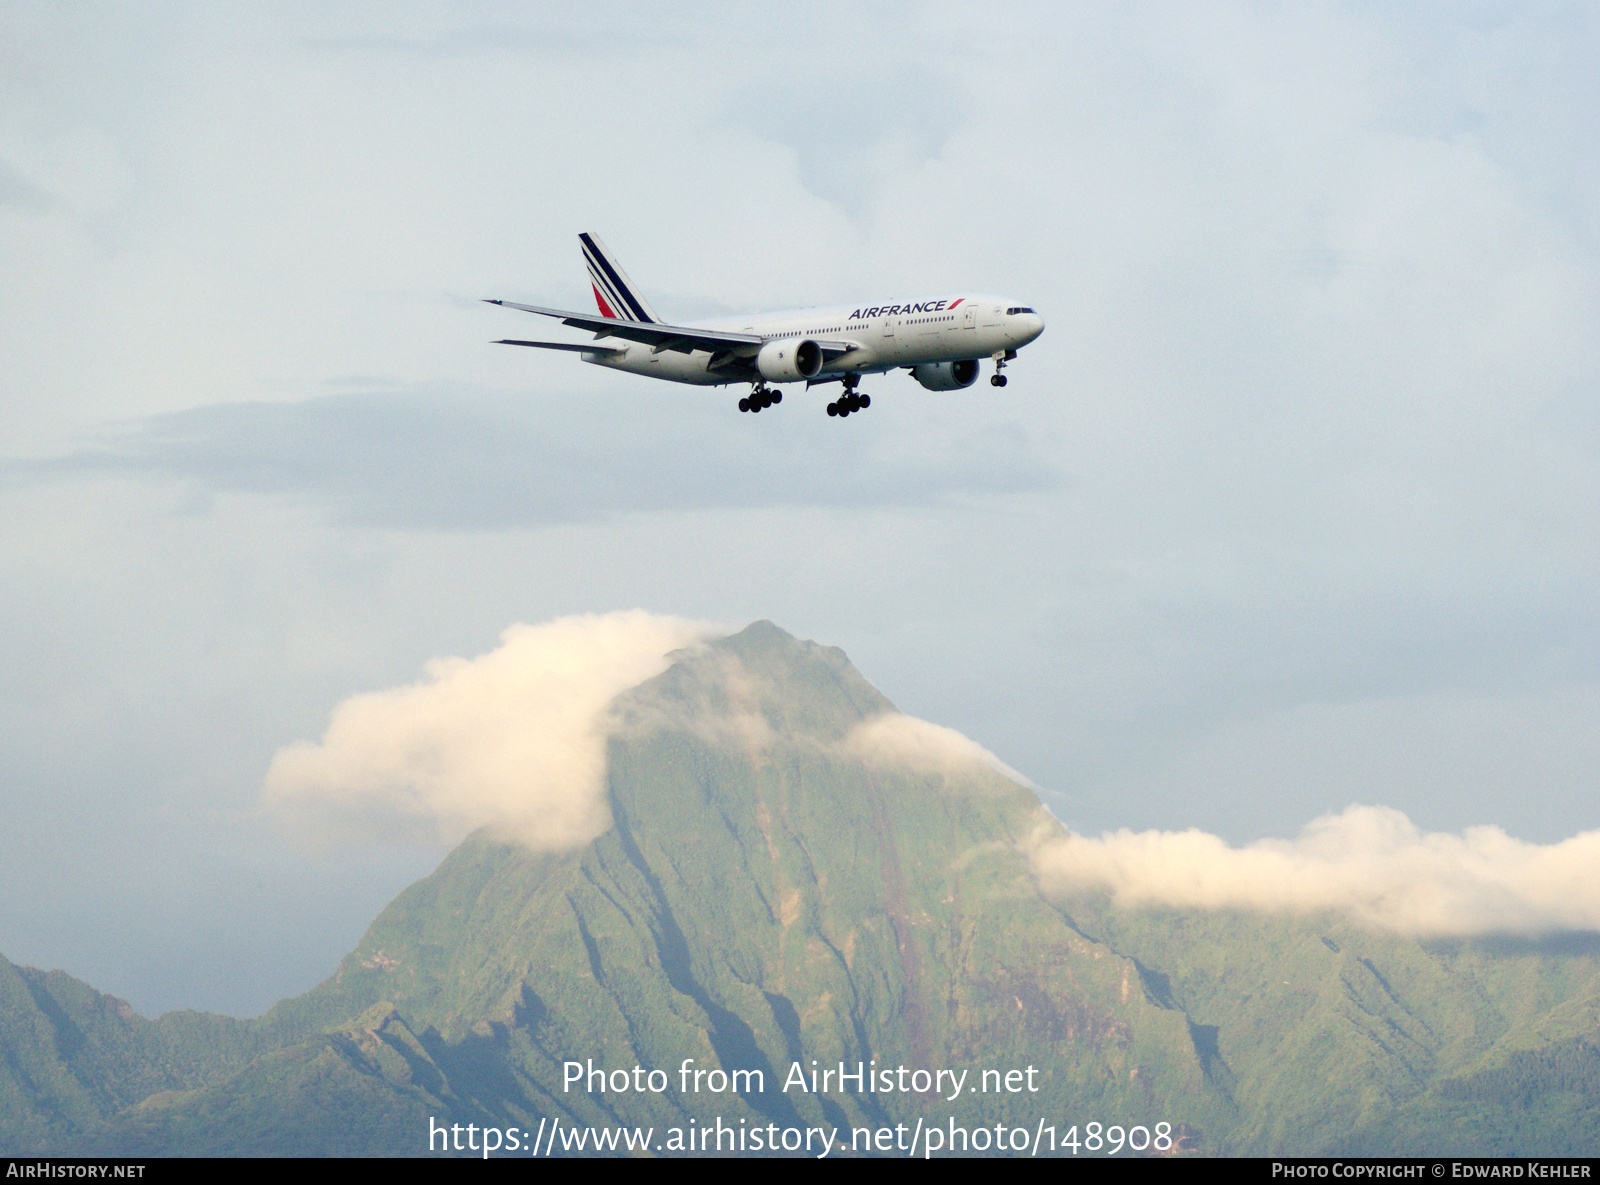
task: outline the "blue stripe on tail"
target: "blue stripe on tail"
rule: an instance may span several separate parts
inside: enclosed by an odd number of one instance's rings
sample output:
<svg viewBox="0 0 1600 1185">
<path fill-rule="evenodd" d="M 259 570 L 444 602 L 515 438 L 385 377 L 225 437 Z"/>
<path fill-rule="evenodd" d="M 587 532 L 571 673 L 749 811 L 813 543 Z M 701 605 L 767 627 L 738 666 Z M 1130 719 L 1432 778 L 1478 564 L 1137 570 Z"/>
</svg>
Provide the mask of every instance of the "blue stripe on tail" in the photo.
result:
<svg viewBox="0 0 1600 1185">
<path fill-rule="evenodd" d="M 601 288 L 614 298 L 618 310 L 640 322 L 659 323 L 658 319 L 611 259 L 605 249 L 589 233 L 580 233 L 579 238 L 592 276 Z"/>
</svg>

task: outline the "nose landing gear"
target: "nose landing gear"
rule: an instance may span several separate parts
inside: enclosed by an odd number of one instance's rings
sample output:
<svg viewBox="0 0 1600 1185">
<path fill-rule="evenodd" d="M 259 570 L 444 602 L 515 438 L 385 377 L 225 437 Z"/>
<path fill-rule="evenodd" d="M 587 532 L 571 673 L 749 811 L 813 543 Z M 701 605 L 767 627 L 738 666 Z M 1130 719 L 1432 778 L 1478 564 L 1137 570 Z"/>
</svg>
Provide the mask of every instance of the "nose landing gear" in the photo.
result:
<svg viewBox="0 0 1600 1185">
<path fill-rule="evenodd" d="M 991 385 L 997 387 L 1006 387 L 1008 378 L 1002 373 L 1007 362 L 1016 357 L 1016 351 L 1007 349 L 994 351 L 993 357 L 995 364 L 995 373 L 991 378 Z"/>
</svg>

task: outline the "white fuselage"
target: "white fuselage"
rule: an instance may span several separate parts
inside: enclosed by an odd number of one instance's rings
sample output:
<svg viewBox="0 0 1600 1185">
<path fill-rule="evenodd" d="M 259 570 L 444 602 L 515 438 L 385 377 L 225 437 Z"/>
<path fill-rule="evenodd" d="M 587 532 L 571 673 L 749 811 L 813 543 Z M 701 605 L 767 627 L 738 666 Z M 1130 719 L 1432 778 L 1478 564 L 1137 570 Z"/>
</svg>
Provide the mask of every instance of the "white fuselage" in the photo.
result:
<svg viewBox="0 0 1600 1185">
<path fill-rule="evenodd" d="M 1016 300 L 985 294 L 960 294 L 916 301 L 782 311 L 693 322 L 685 327 L 778 338 L 811 339 L 823 343 L 848 342 L 860 347 L 827 363 L 812 381 L 934 363 L 986 358 L 1016 350 L 1037 338 L 1044 329 L 1042 318 Z M 707 368 L 714 354 L 701 350 L 688 354 L 602 336 L 596 343 L 607 351 L 582 354 L 586 361 L 624 371 L 683 383 L 711 385 L 750 381 Z"/>
</svg>

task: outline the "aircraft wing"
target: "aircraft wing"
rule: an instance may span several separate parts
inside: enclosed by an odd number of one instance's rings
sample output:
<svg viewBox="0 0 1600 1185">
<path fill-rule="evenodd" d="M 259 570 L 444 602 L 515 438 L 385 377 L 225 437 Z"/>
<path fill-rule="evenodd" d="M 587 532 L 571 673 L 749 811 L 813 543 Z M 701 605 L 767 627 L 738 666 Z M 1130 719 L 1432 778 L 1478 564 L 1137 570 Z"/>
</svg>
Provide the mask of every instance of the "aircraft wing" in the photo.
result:
<svg viewBox="0 0 1600 1185">
<path fill-rule="evenodd" d="M 749 345 L 736 348 L 724 348 L 713 352 L 713 356 L 708 360 L 707 369 L 730 375 L 741 375 L 752 380 L 760 376 L 755 364 L 756 345 Z M 858 343 L 847 341 L 820 341 L 816 342 L 822 351 L 825 365 L 834 361 L 838 358 L 862 348 Z M 771 338 L 762 338 L 757 340 L 763 343 Z"/>
<path fill-rule="evenodd" d="M 510 339 L 500 339 L 492 344 L 504 344 L 605 355 L 621 353 L 619 349 L 601 346 L 596 344 L 574 343 L 557 343 Z"/>
<path fill-rule="evenodd" d="M 594 332 L 598 338 L 617 337 L 652 346 L 658 351 L 669 350 L 686 353 L 698 351 L 753 353 L 768 339 L 760 336 L 628 320 L 540 307 L 499 300 L 488 300 L 493 304 L 559 319 L 565 325 Z"/>
</svg>

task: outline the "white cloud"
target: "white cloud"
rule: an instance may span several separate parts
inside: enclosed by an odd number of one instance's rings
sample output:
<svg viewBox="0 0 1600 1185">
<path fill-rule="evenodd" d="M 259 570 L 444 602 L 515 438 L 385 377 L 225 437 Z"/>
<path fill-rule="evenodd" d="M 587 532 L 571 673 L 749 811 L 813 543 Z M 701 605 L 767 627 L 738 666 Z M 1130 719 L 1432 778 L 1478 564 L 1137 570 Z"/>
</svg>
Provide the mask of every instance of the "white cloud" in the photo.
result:
<svg viewBox="0 0 1600 1185">
<path fill-rule="evenodd" d="M 1600 929 L 1600 831 L 1587 831 L 1548 846 L 1524 842 L 1493 826 L 1469 827 L 1459 834 L 1422 832 L 1400 811 L 1385 807 L 1351 806 L 1341 813 L 1313 819 L 1295 840 L 1267 839 L 1235 849 L 1219 837 L 1196 829 L 1180 832 L 1118 830 L 1096 839 L 1057 832 L 1040 836 L 1029 854 L 1046 889 L 1102 888 L 1121 905 L 1305 913 L 1338 910 L 1370 923 L 1415 934 L 1534 933 L 1568 929 Z"/>
<path fill-rule="evenodd" d="M 868 763 L 908 767 L 919 772 L 948 776 L 970 771 L 973 766 L 985 767 L 1016 783 L 1037 789 L 1029 779 L 1003 762 L 992 753 L 958 731 L 911 716 L 894 713 L 877 717 L 856 727 L 846 739 L 845 748 L 850 754 Z"/>
<path fill-rule="evenodd" d="M 617 694 L 667 669 L 669 652 L 707 637 L 714 629 L 705 623 L 635 611 L 565 617 L 538 626 L 514 625 L 504 631 L 500 648 L 476 658 L 437 658 L 427 663 L 425 680 L 405 687 L 355 696 L 336 706 L 321 742 L 297 742 L 278 750 L 267 773 L 262 797 L 271 806 L 327 833 L 451 841 L 484 824 L 539 851 L 576 847 L 599 835 L 611 824 L 605 793 L 605 708 Z"/>
</svg>

